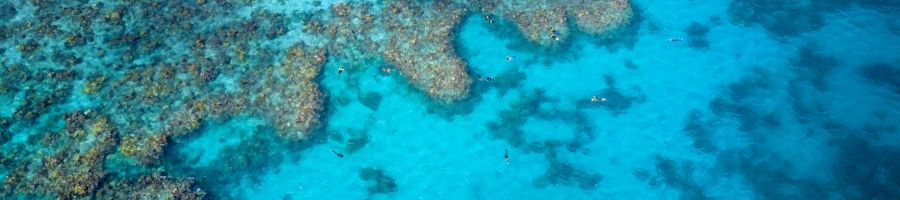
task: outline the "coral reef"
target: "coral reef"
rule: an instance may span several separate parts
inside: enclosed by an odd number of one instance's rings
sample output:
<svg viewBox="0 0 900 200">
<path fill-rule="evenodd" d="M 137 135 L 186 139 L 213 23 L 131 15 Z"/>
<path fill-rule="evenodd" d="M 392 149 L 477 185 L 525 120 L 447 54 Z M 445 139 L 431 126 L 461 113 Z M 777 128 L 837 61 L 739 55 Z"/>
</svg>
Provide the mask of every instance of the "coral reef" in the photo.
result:
<svg viewBox="0 0 900 200">
<path fill-rule="evenodd" d="M 323 95 L 313 80 L 319 75 L 321 67 L 324 63 L 326 57 L 324 49 L 308 50 L 302 44 L 290 48 L 285 55 L 285 59 L 280 66 L 268 72 L 261 88 L 257 88 L 261 91 L 255 96 L 255 102 L 261 102 L 260 106 L 254 106 L 260 114 L 264 114 L 277 126 L 279 133 L 287 138 L 298 139 L 304 139 L 315 128 L 319 125 L 319 116 L 323 108 Z"/>
<path fill-rule="evenodd" d="M 609 0 L 597 1 L 575 0 L 569 1 L 561 0 L 550 2 L 520 2 L 462 1 L 444 2 L 390 1 L 385 5 L 375 6 L 369 3 L 341 3 L 331 6 L 331 18 L 309 20 L 305 25 L 305 31 L 328 39 L 329 51 L 345 57 L 360 59 L 370 57 L 380 58 L 397 67 L 412 85 L 437 101 L 446 104 L 454 103 L 469 96 L 471 79 L 466 71 L 467 63 L 459 58 L 453 47 L 451 39 L 455 29 L 466 13 L 472 11 L 485 13 L 487 20 L 493 20 L 490 16 L 503 16 L 515 22 L 529 41 L 546 46 L 551 46 L 555 43 L 563 41 L 570 36 L 569 23 L 570 18 L 574 19 L 575 25 L 580 31 L 593 35 L 614 34 L 618 30 L 629 25 L 633 14 L 630 2 L 626 0 Z M 377 11 L 389 14 L 386 15 L 371 15 Z"/>
<path fill-rule="evenodd" d="M 86 111 L 66 113 L 66 128 L 59 132 L 44 133 L 42 144 L 47 145 L 49 149 L 30 150 L 35 152 L 10 152 L 14 158 L 24 158 L 30 154 L 41 155 L 39 159 L 24 159 L 11 163 L 4 163 L 4 165 L 14 165 L 14 171 L 5 177 L 3 184 L 0 188 L 0 194 L 8 195 L 12 192 L 23 195 L 34 196 L 43 196 L 48 195 L 63 199 L 83 198 L 92 197 L 103 199 L 116 199 L 123 197 L 141 198 L 172 193 L 172 197 L 181 197 L 198 199 L 203 197 L 204 192 L 198 188 L 193 188 L 190 182 L 155 179 L 141 178 L 140 184 L 122 184 L 123 181 L 132 182 L 110 174 L 104 166 L 107 157 L 117 145 L 118 141 L 116 137 L 118 130 L 108 124 L 108 117 L 100 116 L 95 112 Z M 142 193 L 137 191 L 150 189 L 153 193 Z"/>
<path fill-rule="evenodd" d="M 196 187 L 195 180 L 188 178 L 173 178 L 158 174 L 151 174 L 136 178 L 120 179 L 116 179 L 105 185 L 96 192 L 96 196 L 101 197 L 100 199 L 171 199 L 194 200 L 199 200 L 206 199 L 206 192 Z"/>
<path fill-rule="evenodd" d="M 466 63 L 456 55 L 452 47 L 450 37 L 454 28 L 461 20 L 463 9 L 452 5 L 439 5 L 424 15 L 417 9 L 407 4 L 398 3 L 388 9 L 396 19 L 390 17 L 387 22 L 387 30 L 393 33 L 383 48 L 383 56 L 388 62 L 397 66 L 415 87 L 425 91 L 428 95 L 444 102 L 452 102 L 457 101 L 468 96 L 468 88 L 471 81 L 466 71 Z"/>
<path fill-rule="evenodd" d="M 491 21 L 490 16 L 502 16 L 515 22 L 527 39 L 543 46 L 550 46 L 555 43 L 563 41 L 570 37 L 571 33 L 569 23 L 573 22 L 578 30 L 591 35 L 600 35 L 614 32 L 618 29 L 628 26 L 633 16 L 630 0 L 556 0 L 543 2 L 527 1 L 481 1 L 474 3 L 478 9 L 490 14 L 487 18 Z"/>
<path fill-rule="evenodd" d="M 384 5 L 377 7 L 367 3 L 344 3 L 336 4 L 331 7 L 332 15 L 328 20 L 310 20 L 304 28 L 309 33 L 319 35 L 331 41 L 328 46 L 330 52 L 357 60 L 368 58 L 379 58 L 397 67 L 412 85 L 437 101 L 448 104 L 467 98 L 471 81 L 466 71 L 467 65 L 455 52 L 451 40 L 454 29 L 460 22 L 465 10 L 462 6 L 445 2 L 392 1 Z M 385 13 L 385 15 L 372 15 L 373 11 Z"/>
<path fill-rule="evenodd" d="M 457 27 L 466 16 L 475 13 L 510 18 L 533 43 L 550 46 L 571 36 L 570 22 L 584 33 L 601 36 L 627 25 L 632 14 L 629 2 L 622 0 L 589 1 L 585 0 L 557 1 L 552 8 L 540 2 L 506 3 L 483 1 L 402 1 L 336 3 L 325 9 L 291 13 L 255 8 L 237 15 L 239 10 L 252 7 L 252 3 L 243 1 L 199 1 L 79 2 L 42 0 L 0 3 L 0 44 L 9 48 L 0 49 L 0 97 L 17 96 L 10 115 L 0 118 L 0 147 L 5 153 L 0 159 L 0 170 L 9 172 L 3 177 L 2 198 L 17 195 L 40 198 L 153 199 L 196 199 L 205 195 L 184 172 L 172 178 L 162 175 L 176 170 L 164 168 L 166 152 L 182 140 L 202 133 L 205 125 L 237 116 L 253 116 L 265 119 L 286 147 L 310 145 L 319 141 L 311 141 L 321 127 L 326 97 L 317 82 L 323 68 L 332 56 L 346 61 L 348 71 L 362 70 L 361 60 L 373 60 L 394 66 L 409 84 L 440 104 L 453 104 L 469 97 L 472 81 L 467 71 L 468 64 L 458 56 L 452 41 Z M 253 166 L 242 170 L 256 169 L 276 153 L 232 157 L 221 162 L 228 164 Z M 361 178 L 377 182 L 371 193 L 396 192 L 394 180 L 377 170 Z M 228 150 L 234 152 L 255 151 L 277 142 L 270 139 L 242 141 L 240 145 L 251 145 Z M 350 135 L 345 151 L 351 153 L 364 147 L 369 140 L 366 132 Z M 376 109 L 383 99 L 377 93 L 364 95 L 365 106 Z M 126 173 L 113 169 L 107 162 L 133 169 Z M 231 179 L 199 179 L 197 185 Z M 14 132 L 11 127 L 35 127 L 26 132 Z M 28 139 L 24 142 L 9 142 L 20 134 Z M 570 144 L 574 150 L 580 145 Z"/>
</svg>

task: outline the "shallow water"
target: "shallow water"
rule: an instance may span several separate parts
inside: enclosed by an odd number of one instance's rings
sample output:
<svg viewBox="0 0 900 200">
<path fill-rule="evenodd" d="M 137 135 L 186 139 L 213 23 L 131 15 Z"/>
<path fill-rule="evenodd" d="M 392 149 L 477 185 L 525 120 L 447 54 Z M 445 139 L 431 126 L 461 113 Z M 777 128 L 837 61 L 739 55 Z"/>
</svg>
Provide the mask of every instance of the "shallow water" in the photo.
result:
<svg viewBox="0 0 900 200">
<path fill-rule="evenodd" d="M 471 97 L 449 106 L 434 102 L 397 73 L 385 74 L 378 69 L 389 64 L 379 60 L 351 60 L 329 57 L 317 82 L 326 95 L 322 133 L 301 142 L 276 138 L 271 124 L 258 116 L 241 116 L 205 121 L 193 134 L 171 138 L 159 165 L 168 176 L 197 177 L 198 186 L 216 198 L 265 199 L 792 199 L 895 199 L 900 197 L 900 96 L 900 53 L 900 25 L 892 21 L 900 16 L 900 5 L 887 1 L 850 1 L 820 2 L 815 5 L 767 6 L 769 1 L 708 1 L 674 0 L 632 2 L 641 15 L 634 32 L 607 42 L 598 36 L 576 35 L 568 44 L 549 51 L 529 44 L 510 22 L 486 23 L 477 12 L 467 16 L 452 38 L 459 55 L 468 62 L 470 74 L 495 77 L 493 81 L 473 81 Z M 22 148 L 32 134 L 64 126 L 57 118 L 67 111 L 103 106 L 75 91 L 64 104 L 53 108 L 33 124 L 13 123 L 6 131 L 13 136 L 3 149 Z M 3 94 L 0 99 L 0 117 L 10 117 L 21 103 L 23 94 Z M 313 40 L 290 32 L 277 41 Z M 762 14 L 795 12 L 818 20 Z M 15 160 L 1 163 L 0 176 L 12 171 Z M 347 63 L 356 63 L 341 75 L 332 72 Z M 286 12 L 282 8 L 260 3 L 257 8 Z M 10 60 L 16 47 L 3 43 Z M 110 173 L 130 171 L 107 164 Z M 607 98 L 605 102 L 590 102 L 591 95 Z M 218 75 L 221 82 L 232 82 L 225 73 Z M 758 18 L 746 17 L 748 12 L 757 12 Z M 510 160 L 502 159 L 506 150 Z M 669 38 L 684 38 L 670 43 Z"/>
</svg>

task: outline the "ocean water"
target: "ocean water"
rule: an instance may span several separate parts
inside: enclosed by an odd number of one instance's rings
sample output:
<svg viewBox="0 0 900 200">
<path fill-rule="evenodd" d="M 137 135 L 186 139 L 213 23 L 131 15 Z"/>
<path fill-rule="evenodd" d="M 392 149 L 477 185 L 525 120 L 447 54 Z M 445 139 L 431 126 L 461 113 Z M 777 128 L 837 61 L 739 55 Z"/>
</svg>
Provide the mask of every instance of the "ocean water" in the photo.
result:
<svg viewBox="0 0 900 200">
<path fill-rule="evenodd" d="M 206 198 L 223 199 L 900 199 L 900 53 L 900 1 L 760 1 L 632 0 L 636 15 L 629 28 L 614 38 L 576 33 L 559 46 L 541 47 L 525 39 L 509 18 L 488 24 L 483 13 L 467 13 L 450 38 L 457 53 L 467 64 L 473 79 L 469 98 L 447 105 L 437 102 L 416 88 L 401 74 L 380 71 L 391 64 L 376 58 L 329 57 L 315 81 L 324 95 L 321 127 L 309 137 L 298 141 L 277 137 L 278 129 L 265 116 L 248 114 L 204 120 L 190 134 L 169 136 L 157 164 L 140 167 L 112 150 L 101 167 L 109 177 L 134 177 L 152 173 L 195 181 L 192 188 L 206 192 Z M 30 93 L 51 93 L 57 86 L 39 82 L 17 92 L 0 92 L 0 116 L 10 121 L 3 126 L 1 175 L 5 182 L 16 182 L 11 173 L 22 166 L 40 166 L 41 160 L 57 151 L 35 136 L 65 128 L 65 112 L 90 109 L 113 113 L 117 108 L 105 109 L 104 97 L 88 96 L 79 88 L 91 78 L 76 77 L 64 100 L 46 109 L 34 122 L 17 121 L 13 116 L 20 109 L 37 107 L 23 103 Z M 295 2 L 262 2 L 238 9 L 247 18 L 251 9 L 286 13 L 286 34 L 270 41 L 246 44 L 278 48 L 286 41 L 320 41 L 297 31 L 302 13 L 327 8 L 337 2 L 325 1 L 319 7 Z M 1 41 L 4 69 L 16 64 L 39 70 L 58 68 L 21 56 L 12 38 Z M 234 93 L 241 70 L 221 70 L 210 95 Z M 4 186 L 0 198 L 55 198 L 57 193 L 21 192 L 21 187 Z M 13 18 L 0 14 L 0 20 L 14 21 L 34 8 L 27 2 L 6 2 L 19 10 Z M 9 72 L 3 77 L 4 88 L 26 87 Z M 112 64 L 88 59 L 73 68 L 92 71 L 92 64 Z M 89 137 L 79 144 L 86 146 L 102 139 Z M 604 97 L 606 101 L 592 103 L 591 96 Z M 474 79 L 478 76 L 493 77 L 492 81 Z M 185 103 L 172 101 L 172 108 Z"/>
</svg>

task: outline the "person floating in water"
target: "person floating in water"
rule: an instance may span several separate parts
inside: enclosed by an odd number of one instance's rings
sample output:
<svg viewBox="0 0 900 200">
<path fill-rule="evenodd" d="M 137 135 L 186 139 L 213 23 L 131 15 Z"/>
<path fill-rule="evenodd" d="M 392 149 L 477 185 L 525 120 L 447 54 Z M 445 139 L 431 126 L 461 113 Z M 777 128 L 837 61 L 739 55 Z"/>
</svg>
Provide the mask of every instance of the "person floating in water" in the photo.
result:
<svg viewBox="0 0 900 200">
<path fill-rule="evenodd" d="M 332 153 L 339 158 L 343 158 L 344 156 L 344 155 L 334 150 L 331 150 Z"/>
<path fill-rule="evenodd" d="M 685 39 L 678 37 L 680 38 L 669 38 L 667 41 L 671 43 L 673 42 L 677 42 L 682 41 Z"/>
<path fill-rule="evenodd" d="M 591 98 L 591 102 L 604 102 L 608 100 L 605 98 L 596 96 L 592 96 Z"/>
<path fill-rule="evenodd" d="M 338 76 L 341 76 L 344 70 L 344 67 L 342 66 L 340 66 L 338 70 Z"/>
<path fill-rule="evenodd" d="M 485 79 L 488 81 L 492 81 L 493 79 L 494 78 L 489 76 Z"/>
<path fill-rule="evenodd" d="M 484 18 L 489 24 L 493 24 L 494 20 L 489 16 L 491 15 L 485 15 Z"/>
<path fill-rule="evenodd" d="M 505 149 L 504 158 L 505 161 L 508 166 L 509 163 L 509 156 L 508 149 Z"/>
<path fill-rule="evenodd" d="M 505 57 L 505 58 L 507 62 L 511 62 L 513 59 L 513 57 L 508 55 L 508 56 Z"/>
</svg>

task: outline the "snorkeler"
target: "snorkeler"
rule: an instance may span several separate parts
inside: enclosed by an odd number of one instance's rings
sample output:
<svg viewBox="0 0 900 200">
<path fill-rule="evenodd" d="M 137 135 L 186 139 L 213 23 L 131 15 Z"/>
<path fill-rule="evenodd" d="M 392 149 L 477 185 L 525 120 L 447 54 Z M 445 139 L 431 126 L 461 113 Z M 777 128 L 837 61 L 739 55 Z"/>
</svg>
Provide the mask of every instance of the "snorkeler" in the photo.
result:
<svg viewBox="0 0 900 200">
<path fill-rule="evenodd" d="M 339 158 L 343 158 L 344 156 L 344 155 L 334 150 L 331 150 L 332 153 Z"/>
<path fill-rule="evenodd" d="M 505 149 L 504 158 L 505 161 L 508 166 L 509 163 L 509 156 L 508 149 Z"/>
<path fill-rule="evenodd" d="M 607 99 L 602 97 L 594 96 L 592 96 L 591 101 L 592 102 L 603 102 L 607 101 Z"/>
<path fill-rule="evenodd" d="M 557 41 L 561 40 L 560 39 L 556 34 L 550 33 L 552 34 L 549 34 L 550 37 Z"/>
<path fill-rule="evenodd" d="M 489 16 L 491 15 L 485 15 L 484 18 L 489 24 L 493 24 L 494 20 Z"/>
<path fill-rule="evenodd" d="M 494 78 L 489 76 L 485 79 L 488 81 L 492 81 L 493 79 Z"/>
<path fill-rule="evenodd" d="M 508 56 L 505 57 L 505 58 L 507 62 L 511 62 L 513 59 L 513 57 L 508 55 Z"/>
<path fill-rule="evenodd" d="M 338 70 L 338 76 L 341 76 L 342 72 L 343 74 L 344 69 L 343 65 L 342 67 L 341 65 Z"/>
<path fill-rule="evenodd" d="M 673 42 L 677 42 L 685 40 L 684 39 L 679 37 L 677 38 L 669 38 L 667 41 L 671 43 Z"/>
</svg>

